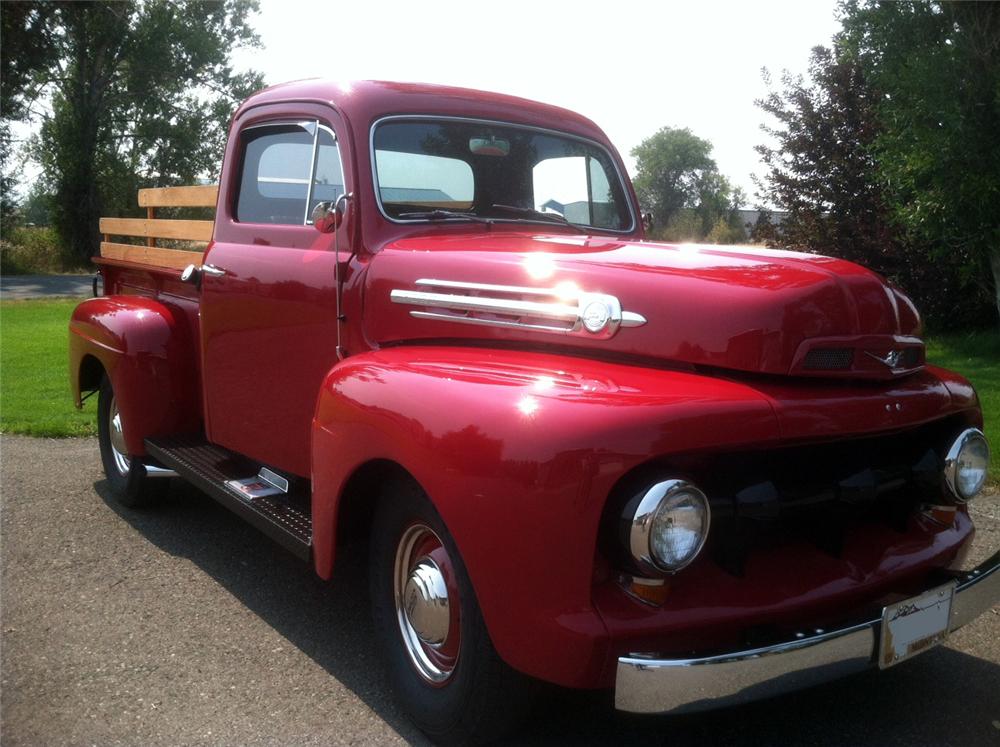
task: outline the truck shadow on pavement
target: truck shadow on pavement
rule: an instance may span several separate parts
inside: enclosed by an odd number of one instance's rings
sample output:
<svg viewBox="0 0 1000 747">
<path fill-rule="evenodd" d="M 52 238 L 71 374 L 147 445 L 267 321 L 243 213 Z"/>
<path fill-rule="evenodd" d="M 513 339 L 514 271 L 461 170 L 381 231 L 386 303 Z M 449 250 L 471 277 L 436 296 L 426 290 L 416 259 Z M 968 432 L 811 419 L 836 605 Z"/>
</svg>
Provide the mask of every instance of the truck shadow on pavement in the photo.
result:
<svg viewBox="0 0 1000 747">
<path fill-rule="evenodd" d="M 882 673 L 871 672 L 772 700 L 712 713 L 670 717 L 635 716 L 614 711 L 611 692 L 547 691 L 527 724 L 509 743 L 529 745 L 788 744 L 838 745 L 878 744 L 995 745 L 1000 741 L 1000 666 L 944 646 L 896 668 Z M 316 577 L 310 568 L 189 485 L 175 481 L 165 503 L 145 511 L 121 508 L 102 479 L 93 487 L 111 509 L 161 551 L 187 559 L 225 588 L 245 606 L 354 693 L 408 743 L 428 744 L 393 702 L 383 675 L 370 620 L 364 546 L 347 547 L 339 556 L 335 577 L 329 584 Z"/>
</svg>

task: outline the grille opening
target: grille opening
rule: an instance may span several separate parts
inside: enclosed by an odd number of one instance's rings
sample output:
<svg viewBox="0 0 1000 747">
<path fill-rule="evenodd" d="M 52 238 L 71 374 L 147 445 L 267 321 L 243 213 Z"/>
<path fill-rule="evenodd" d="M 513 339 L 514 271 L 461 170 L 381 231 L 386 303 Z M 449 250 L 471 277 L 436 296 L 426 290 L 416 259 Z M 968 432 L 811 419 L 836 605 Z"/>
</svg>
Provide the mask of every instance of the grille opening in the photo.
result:
<svg viewBox="0 0 1000 747">
<path fill-rule="evenodd" d="M 923 348 L 915 347 L 903 349 L 900 364 L 900 368 L 915 368 L 923 364 Z"/>
<path fill-rule="evenodd" d="M 804 359 L 803 368 L 809 370 L 848 370 L 852 368 L 854 357 L 854 348 L 816 348 L 808 352 Z"/>
<path fill-rule="evenodd" d="M 618 532 L 620 515 L 627 499 L 640 489 L 665 476 L 682 476 L 698 485 L 710 499 L 713 524 L 703 554 L 734 576 L 742 577 L 747 559 L 758 549 L 803 541 L 830 556 L 839 557 L 846 534 L 863 525 L 876 524 L 901 532 L 923 504 L 939 502 L 943 489 L 941 474 L 944 452 L 956 433 L 968 425 L 960 414 L 904 431 L 814 444 L 724 453 L 690 453 L 648 463 L 620 482 L 611 493 L 605 513 L 605 546 L 614 562 L 626 562 Z"/>
</svg>

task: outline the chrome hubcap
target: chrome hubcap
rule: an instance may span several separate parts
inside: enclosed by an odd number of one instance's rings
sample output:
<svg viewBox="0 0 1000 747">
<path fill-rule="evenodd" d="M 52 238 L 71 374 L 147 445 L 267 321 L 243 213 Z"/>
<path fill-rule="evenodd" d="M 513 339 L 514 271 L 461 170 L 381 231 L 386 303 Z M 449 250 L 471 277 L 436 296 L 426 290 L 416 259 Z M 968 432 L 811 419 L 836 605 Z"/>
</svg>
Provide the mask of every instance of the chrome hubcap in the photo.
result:
<svg viewBox="0 0 1000 747">
<path fill-rule="evenodd" d="M 398 624 L 406 652 L 418 674 L 430 684 L 442 685 L 450 678 L 456 666 L 460 645 L 460 627 L 458 597 L 450 560 L 440 538 L 425 524 L 414 524 L 405 531 L 397 547 L 394 569 L 394 593 Z"/>
<path fill-rule="evenodd" d="M 412 571 L 403 592 L 404 613 L 407 621 L 422 642 L 431 645 L 438 645 L 446 641 L 449 625 L 449 604 L 448 593 L 443 575 L 435 563 L 428 558 L 421 561 Z"/>
<path fill-rule="evenodd" d="M 122 476 L 126 476 L 130 469 L 130 461 L 124 439 L 121 415 L 117 407 L 116 399 L 112 396 L 109 415 L 109 437 L 113 459 L 117 470 Z"/>
</svg>

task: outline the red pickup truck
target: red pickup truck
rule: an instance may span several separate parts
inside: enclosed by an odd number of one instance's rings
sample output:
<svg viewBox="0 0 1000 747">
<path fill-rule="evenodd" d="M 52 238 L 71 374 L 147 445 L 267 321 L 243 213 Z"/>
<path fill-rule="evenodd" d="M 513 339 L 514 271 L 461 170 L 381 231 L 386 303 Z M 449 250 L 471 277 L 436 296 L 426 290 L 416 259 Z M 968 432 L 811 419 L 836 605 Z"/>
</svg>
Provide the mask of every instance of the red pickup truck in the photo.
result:
<svg viewBox="0 0 1000 747">
<path fill-rule="evenodd" d="M 69 328 L 74 396 L 98 391 L 99 444 L 109 486 L 126 506 L 149 503 L 171 476 L 186 479 L 304 559 L 326 580 L 347 540 L 367 536 L 372 611 L 392 687 L 412 719 L 435 739 L 458 741 L 497 735 L 522 712 L 538 680 L 570 688 L 613 689 L 617 709 L 649 713 L 683 712 L 743 702 L 910 658 L 991 607 L 1000 595 L 1000 553 L 973 570 L 964 563 L 974 531 L 966 503 L 982 489 L 990 462 L 977 395 L 963 377 L 925 363 L 919 315 L 907 296 L 870 271 L 840 259 L 759 248 L 659 244 L 645 241 L 643 219 L 620 157 L 600 128 L 574 112 L 507 96 L 446 87 L 376 82 L 341 84 L 313 81 L 276 86 L 250 97 L 234 115 L 218 187 L 147 190 L 139 198 L 147 206 L 214 204 L 216 220 L 114 219 L 102 220 L 101 294 L 78 305 Z M 178 237 L 204 240 L 203 253 L 156 245 Z M 111 242 L 112 234 L 145 236 L 144 244 Z"/>
</svg>

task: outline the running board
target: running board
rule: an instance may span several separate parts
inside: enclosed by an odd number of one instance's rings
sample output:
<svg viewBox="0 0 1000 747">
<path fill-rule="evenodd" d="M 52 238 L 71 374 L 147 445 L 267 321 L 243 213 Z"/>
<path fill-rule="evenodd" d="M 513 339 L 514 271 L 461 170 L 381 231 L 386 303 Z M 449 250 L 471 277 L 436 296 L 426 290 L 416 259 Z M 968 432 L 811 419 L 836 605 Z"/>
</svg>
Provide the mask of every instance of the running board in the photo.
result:
<svg viewBox="0 0 1000 747">
<path fill-rule="evenodd" d="M 258 477 L 260 465 L 241 455 L 205 441 L 201 436 L 147 438 L 145 442 L 148 453 L 165 467 L 174 470 L 183 478 L 238 515 L 305 561 L 311 560 L 312 542 L 312 523 L 310 511 L 310 497 L 307 491 L 292 487 L 291 492 L 272 495 L 251 497 L 228 485 L 229 481 Z"/>
</svg>

